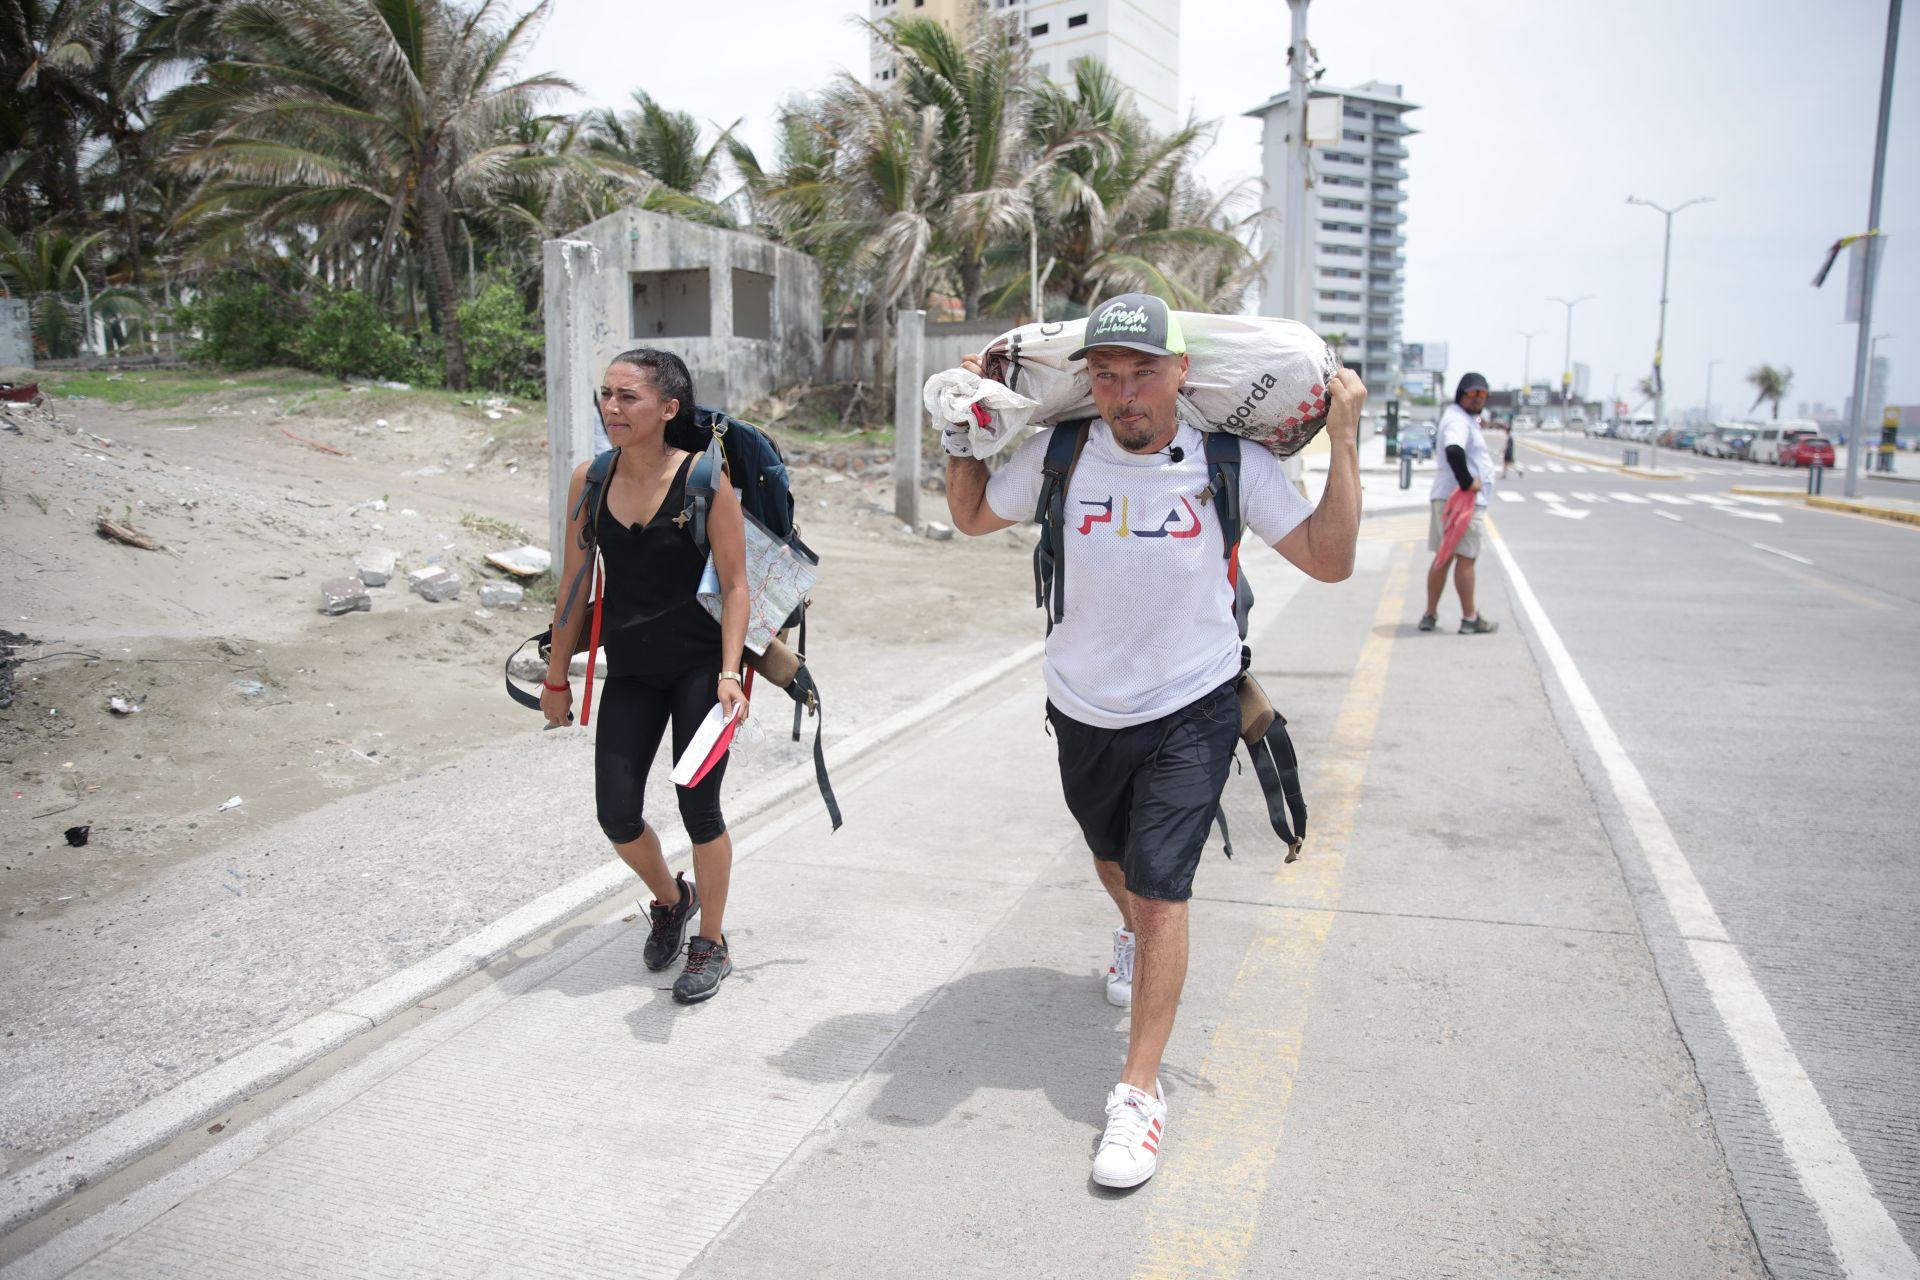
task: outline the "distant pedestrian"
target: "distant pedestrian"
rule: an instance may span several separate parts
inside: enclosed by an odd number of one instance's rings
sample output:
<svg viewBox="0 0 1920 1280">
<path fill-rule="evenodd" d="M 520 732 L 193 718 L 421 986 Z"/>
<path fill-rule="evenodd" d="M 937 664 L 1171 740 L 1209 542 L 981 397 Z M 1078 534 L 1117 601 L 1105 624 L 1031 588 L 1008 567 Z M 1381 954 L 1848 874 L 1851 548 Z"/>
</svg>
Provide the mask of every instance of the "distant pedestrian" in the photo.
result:
<svg viewBox="0 0 1920 1280">
<path fill-rule="evenodd" d="M 1505 438 L 1500 479 L 1506 479 L 1510 470 L 1524 476 L 1524 468 L 1517 464 L 1514 436 L 1514 421 L 1510 418 L 1505 424 Z"/>
<path fill-rule="evenodd" d="M 1459 381 L 1453 403 L 1443 411 L 1436 437 L 1436 470 L 1430 494 L 1430 526 L 1429 549 L 1439 552 L 1445 538 L 1445 511 L 1448 499 L 1457 491 L 1470 491 L 1476 496 L 1470 524 L 1452 554 L 1454 580 L 1463 611 L 1459 634 L 1489 634 L 1499 625 L 1480 617 L 1475 604 L 1475 573 L 1482 542 L 1487 483 L 1492 477 L 1492 458 L 1478 420 L 1488 398 L 1488 381 L 1478 373 L 1465 373 Z M 1437 610 L 1446 584 L 1449 561 L 1437 557 L 1428 574 L 1426 610 L 1419 622 L 1420 631 L 1433 631 L 1437 624 Z"/>
<path fill-rule="evenodd" d="M 1063 432 L 1081 449 L 1060 494 L 1072 534 L 1061 543 L 1064 607 L 1047 637 L 1043 671 L 1065 800 L 1093 855 L 1096 874 L 1122 917 L 1104 989 L 1108 1002 L 1131 1009 L 1128 1051 L 1119 1079 L 1106 1096 L 1106 1127 L 1091 1170 L 1095 1184 L 1134 1187 L 1154 1174 L 1168 1109 L 1158 1076 L 1187 972 L 1191 884 L 1239 742 L 1242 648 L 1234 618 L 1235 590 L 1224 569 L 1225 533 L 1212 492 L 1206 436 L 1179 418 L 1178 403 L 1190 366 L 1177 318 L 1158 297 L 1126 293 L 1094 308 L 1077 359 L 1085 359 L 1098 418 L 1039 430 L 990 475 L 962 428 L 947 430 L 947 498 L 956 528 L 973 536 L 1028 521 L 1039 502 L 1052 439 Z M 1238 502 L 1246 529 L 1316 580 L 1339 581 L 1351 574 L 1360 518 L 1356 432 L 1367 388 L 1352 370 L 1329 378 L 1326 435 L 1333 447 L 1330 475 L 1319 505 L 1311 509 L 1265 447 L 1242 450 Z M 980 357 L 968 356 L 962 365 L 980 373 Z"/>
<path fill-rule="evenodd" d="M 618 854 L 651 889 L 650 930 L 643 957 L 648 970 L 661 971 L 677 960 L 690 919 L 697 912 L 701 923 L 671 994 L 682 1004 L 708 1000 L 733 969 L 722 928 L 733 850 L 719 800 L 725 757 L 692 786 L 674 788 L 681 818 L 692 849 L 695 884 L 669 872 L 658 836 L 641 815 L 646 778 L 670 724 L 673 753 L 680 755 L 716 703 L 745 720 L 749 705 L 740 674 L 748 611 L 744 517 L 732 485 L 717 483 L 706 529 L 722 591 L 722 619 L 716 622 L 695 596 L 707 560 L 686 525 L 685 490 L 694 455 L 667 444 L 666 428 L 695 406 L 691 375 L 677 354 L 642 347 L 617 356 L 604 375 L 597 399 L 604 428 L 617 455 L 597 512 L 581 509 L 588 464 L 575 469 L 567 503 L 571 514 L 560 583 L 573 582 L 590 553 L 581 526 L 592 519 L 605 571 L 603 643 L 607 661 L 595 747 L 596 807 L 600 826 Z M 581 607 L 556 620 L 541 706 L 551 727 L 571 720 L 570 657 L 588 609 Z"/>
</svg>

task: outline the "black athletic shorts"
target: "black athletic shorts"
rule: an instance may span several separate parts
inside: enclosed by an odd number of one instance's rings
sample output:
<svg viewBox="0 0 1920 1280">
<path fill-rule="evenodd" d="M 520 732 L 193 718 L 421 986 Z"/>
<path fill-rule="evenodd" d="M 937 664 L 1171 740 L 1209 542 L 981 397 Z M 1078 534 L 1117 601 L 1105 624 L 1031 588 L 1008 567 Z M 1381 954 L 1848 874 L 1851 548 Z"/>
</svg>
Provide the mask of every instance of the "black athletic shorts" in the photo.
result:
<svg viewBox="0 0 1920 1280">
<path fill-rule="evenodd" d="M 1123 863 L 1127 890 L 1140 897 L 1183 902 L 1191 896 L 1192 881 L 1228 775 L 1240 723 L 1236 686 L 1231 680 L 1187 706 L 1154 721 L 1115 730 L 1091 726 L 1068 717 L 1049 702 L 1046 710 L 1056 741 L 1065 800 L 1096 859 Z"/>
</svg>

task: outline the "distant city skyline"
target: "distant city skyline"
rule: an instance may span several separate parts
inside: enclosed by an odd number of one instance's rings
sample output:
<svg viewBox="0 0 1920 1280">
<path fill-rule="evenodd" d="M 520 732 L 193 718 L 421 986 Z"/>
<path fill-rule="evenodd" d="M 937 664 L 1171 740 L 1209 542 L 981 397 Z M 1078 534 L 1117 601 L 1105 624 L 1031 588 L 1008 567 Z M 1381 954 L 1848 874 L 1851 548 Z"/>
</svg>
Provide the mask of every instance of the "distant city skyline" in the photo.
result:
<svg viewBox="0 0 1920 1280">
<path fill-rule="evenodd" d="M 1322 0 L 1311 9 L 1311 35 L 1330 83 L 1394 80 L 1421 106 L 1419 145 L 1409 158 L 1405 340 L 1450 342 L 1451 376 L 1475 368 L 1500 386 L 1520 383 L 1524 341 L 1513 331 L 1534 329 L 1533 376 L 1557 380 L 1563 363 L 1561 310 L 1545 297 L 1596 294 L 1575 313 L 1573 360 L 1590 365 L 1595 392 L 1629 388 L 1650 370 L 1658 311 L 1661 219 L 1624 201 L 1633 193 L 1668 204 L 1703 194 L 1716 199 L 1676 217 L 1665 379 L 1674 411 L 1703 402 L 1711 360 L 1714 400 L 1744 413 L 1746 372 L 1764 361 L 1796 370 L 1789 397 L 1842 405 L 1851 390 L 1854 326 L 1840 324 L 1843 279 L 1817 292 L 1808 283 L 1832 239 L 1863 230 L 1886 10 L 1883 0 L 1838 0 L 1827 6 L 1706 0 L 1683 6 L 1636 0 L 1608 5 L 1542 0 L 1518 23 L 1505 0 L 1460 0 L 1445 7 L 1409 0 L 1356 4 Z M 650 0 L 640 4 L 642 27 L 672 19 L 670 58 L 606 38 L 634 24 L 633 3 L 559 0 L 524 67 L 572 77 L 590 105 L 619 105 L 639 85 L 670 106 L 727 125 L 764 153 L 771 152 L 775 109 L 786 96 L 822 89 L 839 70 L 864 79 L 869 48 L 857 0 L 739 0 L 695 14 Z M 1260 125 L 1239 113 L 1286 88 L 1287 7 L 1274 0 L 1183 5 L 1180 48 L 1182 108 L 1219 123 L 1217 143 L 1201 169 L 1211 182 L 1258 191 Z M 1911 158 L 1920 154 L 1920 23 L 1908 5 L 1895 93 L 1882 226 L 1886 239 L 1875 326 L 1890 364 L 1889 400 L 1920 403 L 1920 175 Z"/>
</svg>

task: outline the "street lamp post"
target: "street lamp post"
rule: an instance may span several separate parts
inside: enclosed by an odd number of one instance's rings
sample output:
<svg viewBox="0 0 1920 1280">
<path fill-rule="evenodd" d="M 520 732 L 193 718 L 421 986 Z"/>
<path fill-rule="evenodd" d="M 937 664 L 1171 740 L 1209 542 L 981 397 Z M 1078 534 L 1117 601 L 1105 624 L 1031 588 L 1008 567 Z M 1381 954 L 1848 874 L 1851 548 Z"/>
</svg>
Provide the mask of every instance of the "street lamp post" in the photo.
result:
<svg viewBox="0 0 1920 1280">
<path fill-rule="evenodd" d="M 1717 359 L 1708 361 L 1706 384 L 1706 394 L 1703 406 L 1703 421 L 1710 426 L 1713 418 L 1711 400 L 1711 388 L 1714 366 L 1724 361 Z"/>
<path fill-rule="evenodd" d="M 1880 210 L 1902 0 L 1890 0 L 1885 42 L 1867 226 L 1862 267 L 1862 288 L 1857 331 L 1850 438 L 1858 439 L 1866 430 L 1865 404 L 1870 362 L 1870 342 L 1876 273 L 1880 252 Z M 1850 449 L 1845 488 L 1847 498 L 1858 497 L 1860 469 L 1858 449 Z"/>
<path fill-rule="evenodd" d="M 1526 394 L 1530 388 L 1530 359 L 1531 341 L 1543 331 L 1535 330 L 1533 331 L 1514 331 L 1518 336 L 1522 336 L 1525 341 L 1523 364 L 1522 394 Z"/>
<path fill-rule="evenodd" d="M 1571 353 L 1571 323 L 1573 310 L 1579 303 L 1593 299 L 1595 295 L 1584 295 L 1578 298 L 1568 299 L 1554 297 L 1546 300 L 1561 303 L 1566 309 L 1564 362 L 1562 376 L 1562 429 L 1566 427 L 1571 418 L 1569 406 L 1573 380 Z"/>
<path fill-rule="evenodd" d="M 1662 368 L 1664 349 L 1664 334 L 1668 295 L 1671 235 L 1671 222 L 1674 214 L 1692 205 L 1711 201 L 1712 197 L 1693 198 L 1669 209 L 1636 196 L 1628 196 L 1627 203 L 1647 206 L 1661 213 L 1665 222 L 1659 320 L 1654 363 L 1655 410 L 1653 436 L 1650 442 L 1650 470 L 1657 465 L 1658 438 L 1664 413 L 1664 379 Z"/>
</svg>

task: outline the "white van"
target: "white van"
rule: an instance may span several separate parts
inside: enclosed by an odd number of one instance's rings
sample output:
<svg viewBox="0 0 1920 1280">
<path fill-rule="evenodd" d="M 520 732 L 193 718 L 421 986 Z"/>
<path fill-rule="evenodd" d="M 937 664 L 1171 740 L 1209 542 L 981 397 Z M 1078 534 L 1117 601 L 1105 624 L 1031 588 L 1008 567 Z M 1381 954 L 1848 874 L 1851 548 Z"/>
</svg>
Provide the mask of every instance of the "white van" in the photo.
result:
<svg viewBox="0 0 1920 1280">
<path fill-rule="evenodd" d="M 1752 438 L 1747 455 L 1749 461 L 1775 465 L 1779 465 L 1781 444 L 1792 433 L 1820 434 L 1820 426 L 1808 419 L 1785 419 L 1753 424 Z"/>
</svg>

